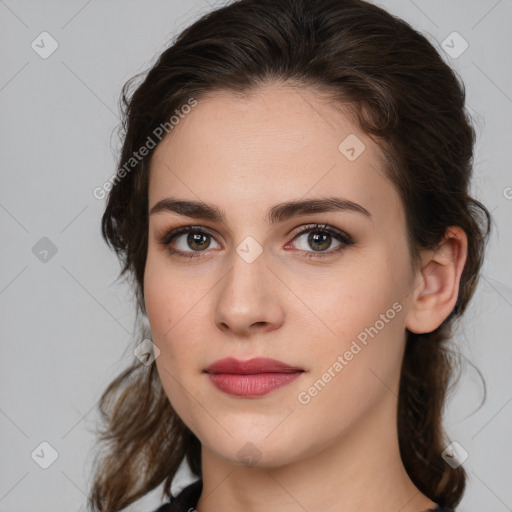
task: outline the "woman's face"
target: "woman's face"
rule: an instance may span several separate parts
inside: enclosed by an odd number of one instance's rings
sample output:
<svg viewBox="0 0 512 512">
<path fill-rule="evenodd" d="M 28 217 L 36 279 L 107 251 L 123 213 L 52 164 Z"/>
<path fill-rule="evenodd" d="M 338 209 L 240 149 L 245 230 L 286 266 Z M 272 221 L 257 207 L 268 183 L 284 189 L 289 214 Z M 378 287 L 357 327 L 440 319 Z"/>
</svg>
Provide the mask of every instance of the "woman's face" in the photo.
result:
<svg viewBox="0 0 512 512">
<path fill-rule="evenodd" d="M 148 251 L 144 282 L 145 303 L 153 340 L 161 352 L 155 362 L 164 388 L 175 410 L 210 454 L 238 464 L 280 466 L 382 429 L 393 429 L 400 371 L 405 338 L 405 325 L 415 278 L 409 258 L 404 212 L 397 192 L 385 176 L 383 158 L 378 146 L 345 116 L 314 91 L 269 84 L 245 100 L 223 91 L 201 99 L 156 148 L 152 161 L 149 190 L 150 213 Z M 243 361 L 255 358 L 272 358 L 301 371 L 247 376 L 219 374 L 215 378 L 204 371 L 216 361 L 230 357 Z M 169 200 L 207 204 L 220 218 L 209 216 L 192 204 L 178 213 Z M 186 232 L 164 238 L 174 229 L 191 226 L 200 227 L 200 233 Z M 309 210 L 292 205 L 316 199 L 322 207 Z M 325 224 L 336 232 L 325 232 Z"/>
</svg>

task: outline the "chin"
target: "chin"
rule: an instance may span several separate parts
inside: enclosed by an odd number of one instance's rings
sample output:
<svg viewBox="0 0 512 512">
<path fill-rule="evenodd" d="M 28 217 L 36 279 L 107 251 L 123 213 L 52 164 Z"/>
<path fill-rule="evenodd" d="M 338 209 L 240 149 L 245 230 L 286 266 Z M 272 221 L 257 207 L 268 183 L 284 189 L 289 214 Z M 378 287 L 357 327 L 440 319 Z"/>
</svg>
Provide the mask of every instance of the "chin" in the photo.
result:
<svg viewBox="0 0 512 512">
<path fill-rule="evenodd" d="M 232 464 L 239 466 L 250 467 L 271 468 L 284 466 L 293 462 L 301 457 L 301 453 L 297 451 L 297 443 L 292 440 L 289 436 L 281 438 L 277 437 L 271 441 L 265 437 L 251 436 L 250 431 L 248 429 L 246 435 L 223 436 L 222 440 L 214 439 L 202 444 L 205 446 L 217 456 Z"/>
</svg>

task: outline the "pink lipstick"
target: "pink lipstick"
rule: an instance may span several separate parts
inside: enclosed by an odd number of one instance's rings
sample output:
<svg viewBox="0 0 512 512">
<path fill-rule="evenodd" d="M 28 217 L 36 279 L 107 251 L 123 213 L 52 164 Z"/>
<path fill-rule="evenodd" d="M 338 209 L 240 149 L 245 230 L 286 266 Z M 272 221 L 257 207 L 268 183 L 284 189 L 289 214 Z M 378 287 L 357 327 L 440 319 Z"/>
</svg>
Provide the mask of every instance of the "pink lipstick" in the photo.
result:
<svg viewBox="0 0 512 512">
<path fill-rule="evenodd" d="M 229 394 L 248 398 L 261 396 L 289 384 L 300 376 L 304 370 L 273 359 L 263 358 L 254 358 L 246 361 L 242 361 L 232 358 L 226 358 L 217 361 L 205 369 L 211 382 L 220 390 Z"/>
</svg>

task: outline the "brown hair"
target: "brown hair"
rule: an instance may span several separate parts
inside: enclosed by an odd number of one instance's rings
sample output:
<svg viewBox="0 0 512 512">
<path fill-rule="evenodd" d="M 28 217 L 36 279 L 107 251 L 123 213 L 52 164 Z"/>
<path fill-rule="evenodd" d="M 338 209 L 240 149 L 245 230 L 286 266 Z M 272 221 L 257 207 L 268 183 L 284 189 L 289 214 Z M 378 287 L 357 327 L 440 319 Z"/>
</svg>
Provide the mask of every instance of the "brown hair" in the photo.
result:
<svg viewBox="0 0 512 512">
<path fill-rule="evenodd" d="M 329 92 L 339 104 L 350 108 L 361 128 L 381 146 L 386 156 L 389 180 L 398 188 L 406 213 L 409 243 L 414 259 L 421 248 L 437 248 L 449 226 L 461 226 L 468 238 L 468 255 L 461 279 L 458 300 L 452 313 L 434 332 L 422 334 L 409 333 L 402 368 L 397 420 L 402 461 L 411 479 L 421 492 L 440 505 L 455 507 L 461 500 L 467 477 L 462 467 L 453 469 L 440 458 L 446 444 L 442 423 L 443 407 L 455 359 L 445 342 L 450 339 L 454 320 L 461 316 L 474 292 L 491 223 L 487 208 L 469 195 L 475 134 L 465 108 L 465 91 L 462 83 L 428 40 L 403 21 L 363 0 L 238 0 L 205 15 L 182 32 L 161 55 L 134 91 L 135 77 L 125 84 L 122 97 L 124 141 L 120 158 L 120 168 L 155 135 L 155 129 L 166 124 L 174 113 L 193 98 L 200 101 L 203 94 L 221 89 L 244 95 L 273 80 Z M 145 366 L 134 359 L 134 364 L 115 379 L 103 393 L 99 407 L 105 427 L 100 436 L 109 449 L 102 449 L 89 499 L 90 510 L 117 512 L 164 482 L 163 495 L 169 496 L 174 475 L 185 457 L 194 475 L 201 476 L 201 443 L 175 413 L 161 385 L 155 365 Z M 143 287 L 148 231 L 148 179 L 152 150 L 127 172 L 119 173 L 110 192 L 102 221 L 102 236 L 116 252 L 123 265 L 121 275 L 132 278 L 140 316 L 144 314 Z"/>
</svg>

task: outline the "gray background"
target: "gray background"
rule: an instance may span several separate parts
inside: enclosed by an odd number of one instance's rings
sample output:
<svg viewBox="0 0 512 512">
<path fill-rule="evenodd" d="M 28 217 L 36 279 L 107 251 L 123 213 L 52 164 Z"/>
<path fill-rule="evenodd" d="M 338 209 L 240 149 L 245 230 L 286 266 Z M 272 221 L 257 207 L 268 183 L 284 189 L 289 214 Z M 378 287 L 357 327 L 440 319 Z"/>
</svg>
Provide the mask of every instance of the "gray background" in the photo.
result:
<svg viewBox="0 0 512 512">
<path fill-rule="evenodd" d="M 104 1 L 56 1 L 0 0 L 0 103 L 1 177 L 0 200 L 1 250 L 0 283 L 1 340 L 0 381 L 0 512 L 83 511 L 90 477 L 97 401 L 105 386 L 134 358 L 130 341 L 134 317 L 129 288 L 116 279 L 120 266 L 101 239 L 99 230 L 104 201 L 93 198 L 92 191 L 115 171 L 116 161 L 119 93 L 125 80 L 148 67 L 172 36 L 216 4 L 204 0 Z M 512 309 L 511 241 L 512 195 L 511 154 L 512 88 L 512 1 L 386 0 L 380 4 L 425 33 L 466 82 L 469 108 L 476 125 L 478 140 L 475 164 L 474 194 L 492 211 L 496 224 L 478 292 L 456 337 L 457 348 L 482 371 L 488 387 L 488 399 L 481 409 L 482 389 L 478 374 L 469 364 L 448 404 L 446 423 L 451 440 L 459 442 L 470 454 L 464 465 L 471 478 L 459 512 L 503 512 L 512 510 L 512 394 L 510 324 Z M 58 452 L 58 457 L 48 469 L 42 469 L 30 455 L 45 440 Z M 44 60 L 30 45 L 45 30 L 59 43 L 56 51 Z M 455 59 L 445 54 L 441 43 L 456 30 L 470 46 Z M 157 491 L 127 510 L 150 511 L 159 503 Z M 189 481 L 185 471 L 172 488 L 177 490 Z M 58 252 L 38 253 L 50 244 L 41 238 L 49 238 Z M 462 49 L 461 41 L 453 40 L 454 51 Z"/>
</svg>

